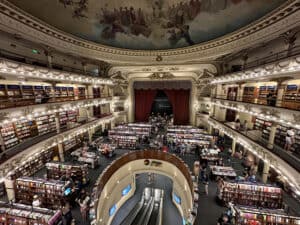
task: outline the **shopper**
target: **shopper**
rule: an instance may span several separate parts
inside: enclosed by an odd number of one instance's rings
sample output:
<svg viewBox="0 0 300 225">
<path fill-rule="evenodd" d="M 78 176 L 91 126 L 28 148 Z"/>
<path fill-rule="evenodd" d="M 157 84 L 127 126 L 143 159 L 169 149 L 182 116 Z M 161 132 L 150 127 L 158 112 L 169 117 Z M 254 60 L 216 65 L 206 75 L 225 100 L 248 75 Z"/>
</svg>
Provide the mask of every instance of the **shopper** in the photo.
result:
<svg viewBox="0 0 300 225">
<path fill-rule="evenodd" d="M 238 118 L 235 122 L 235 128 L 236 130 L 240 130 L 241 126 L 240 120 Z"/>
<path fill-rule="evenodd" d="M 286 141 L 284 148 L 286 151 L 290 151 L 291 148 L 294 142 L 294 139 L 295 133 L 293 129 L 289 129 L 286 134 L 285 142 Z"/>
<path fill-rule="evenodd" d="M 208 190 L 209 180 L 207 175 L 205 172 L 203 181 L 205 192 L 205 193 L 208 197 Z"/>
<path fill-rule="evenodd" d="M 87 221 L 88 207 L 88 201 L 86 200 L 86 196 L 81 196 L 81 197 L 78 201 L 79 207 L 80 205 L 80 210 L 82 218 L 84 223 Z"/>
<path fill-rule="evenodd" d="M 33 198 L 32 206 L 35 207 L 41 207 L 42 204 L 40 198 L 39 199 L 38 195 L 34 195 Z"/>
<path fill-rule="evenodd" d="M 243 130 L 246 131 L 248 130 L 248 124 L 247 120 L 244 120 L 244 122 L 242 126 Z"/>
<path fill-rule="evenodd" d="M 70 207 L 68 203 L 66 203 L 66 205 L 62 207 L 62 214 L 63 218 L 62 219 L 63 225 L 71 225 L 72 223 L 73 218 L 72 213 L 70 209 Z"/>
</svg>

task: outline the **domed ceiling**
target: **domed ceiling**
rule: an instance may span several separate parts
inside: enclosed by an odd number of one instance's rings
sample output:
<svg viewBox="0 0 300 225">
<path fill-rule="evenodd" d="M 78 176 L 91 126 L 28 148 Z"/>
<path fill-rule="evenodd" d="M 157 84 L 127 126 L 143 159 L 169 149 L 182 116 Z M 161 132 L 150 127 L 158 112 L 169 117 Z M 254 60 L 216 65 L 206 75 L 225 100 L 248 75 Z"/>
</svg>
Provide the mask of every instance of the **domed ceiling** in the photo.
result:
<svg viewBox="0 0 300 225">
<path fill-rule="evenodd" d="M 9 1 L 30 14 L 61 30 L 87 40 L 110 46 L 129 49 L 148 50 L 153 50 L 172 49 L 182 47 L 186 47 L 217 38 L 234 31 L 262 17 L 282 4 L 287 0 L 128 0 L 124 1 L 118 0 L 15 0 L 9 0 Z"/>
</svg>

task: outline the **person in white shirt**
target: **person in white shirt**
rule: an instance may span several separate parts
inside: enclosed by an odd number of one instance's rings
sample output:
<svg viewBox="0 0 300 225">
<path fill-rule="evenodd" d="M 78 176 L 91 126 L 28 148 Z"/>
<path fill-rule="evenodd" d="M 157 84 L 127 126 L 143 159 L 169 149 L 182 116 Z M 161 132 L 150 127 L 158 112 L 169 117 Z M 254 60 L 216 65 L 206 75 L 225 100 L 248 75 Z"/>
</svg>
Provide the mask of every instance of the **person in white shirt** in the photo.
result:
<svg viewBox="0 0 300 225">
<path fill-rule="evenodd" d="M 41 202 L 37 195 L 34 195 L 33 198 L 32 206 L 35 207 L 41 207 Z"/>
<path fill-rule="evenodd" d="M 287 132 L 285 140 L 286 140 L 286 142 L 284 148 L 286 151 L 290 151 L 290 147 L 291 149 L 293 142 L 294 144 L 294 139 L 295 133 L 293 129 L 289 129 Z"/>
</svg>

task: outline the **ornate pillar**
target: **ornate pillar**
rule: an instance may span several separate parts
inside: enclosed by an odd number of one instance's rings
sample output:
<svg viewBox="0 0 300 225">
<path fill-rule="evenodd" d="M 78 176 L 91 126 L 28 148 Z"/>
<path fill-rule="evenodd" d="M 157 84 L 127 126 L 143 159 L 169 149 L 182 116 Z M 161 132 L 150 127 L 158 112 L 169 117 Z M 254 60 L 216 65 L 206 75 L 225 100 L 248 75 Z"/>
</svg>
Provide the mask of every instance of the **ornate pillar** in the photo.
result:
<svg viewBox="0 0 300 225">
<path fill-rule="evenodd" d="M 236 150 L 236 139 L 232 139 L 232 148 L 231 146 L 232 151 L 232 155 L 234 155 Z"/>
<path fill-rule="evenodd" d="M 85 62 L 80 63 L 82 64 L 82 67 L 84 74 L 87 74 L 87 63 Z"/>
<path fill-rule="evenodd" d="M 270 133 L 267 147 L 269 148 L 267 149 L 273 149 L 274 145 L 275 138 L 276 134 L 277 126 L 278 124 L 277 123 L 273 123 L 270 130 Z"/>
<path fill-rule="evenodd" d="M 241 82 L 239 83 L 238 84 L 238 88 L 237 97 L 237 101 L 242 101 L 243 97 L 244 87 L 242 86 L 246 83 L 245 82 Z"/>
<path fill-rule="evenodd" d="M 64 152 L 62 143 L 58 143 L 58 148 L 60 161 L 63 162 L 64 162 Z"/>
<path fill-rule="evenodd" d="M 47 66 L 50 68 L 52 68 L 52 56 L 51 51 L 45 50 L 44 53 L 47 58 Z"/>
<path fill-rule="evenodd" d="M 264 163 L 262 175 L 262 179 L 263 183 L 267 183 L 268 176 L 270 168 L 270 163 L 265 161 L 264 162 Z"/>
<path fill-rule="evenodd" d="M 293 78 L 291 77 L 280 77 L 282 78 L 278 78 L 271 80 L 277 82 L 277 91 L 276 102 L 276 106 L 279 107 L 283 106 L 283 98 L 285 86 L 283 83 L 288 80 Z"/>
<path fill-rule="evenodd" d="M 59 112 L 56 112 L 55 115 L 55 120 L 56 128 L 56 132 L 59 133 L 61 132 L 60 127 L 60 119 Z"/>
</svg>

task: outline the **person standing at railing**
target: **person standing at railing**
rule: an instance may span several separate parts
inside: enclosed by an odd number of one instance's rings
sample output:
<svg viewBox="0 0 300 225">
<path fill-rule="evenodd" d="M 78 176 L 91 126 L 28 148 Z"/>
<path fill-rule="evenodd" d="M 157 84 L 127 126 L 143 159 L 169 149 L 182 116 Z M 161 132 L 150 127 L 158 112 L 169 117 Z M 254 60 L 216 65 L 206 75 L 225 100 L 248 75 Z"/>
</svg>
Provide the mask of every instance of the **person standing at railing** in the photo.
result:
<svg viewBox="0 0 300 225">
<path fill-rule="evenodd" d="M 288 131 L 287 129 L 286 140 L 285 138 L 286 142 L 284 148 L 286 151 L 290 151 L 291 148 L 295 141 L 294 140 L 295 133 L 293 129 L 289 129 Z"/>
</svg>

